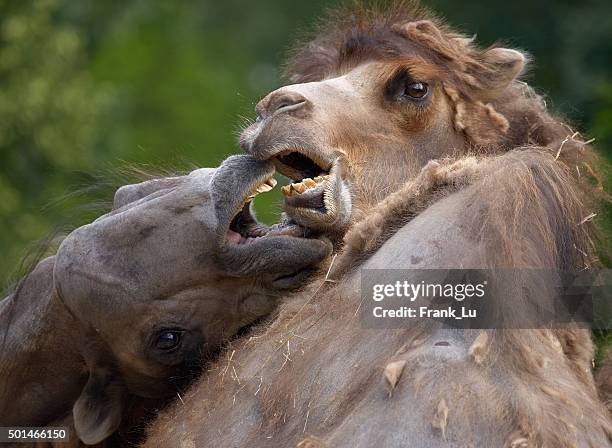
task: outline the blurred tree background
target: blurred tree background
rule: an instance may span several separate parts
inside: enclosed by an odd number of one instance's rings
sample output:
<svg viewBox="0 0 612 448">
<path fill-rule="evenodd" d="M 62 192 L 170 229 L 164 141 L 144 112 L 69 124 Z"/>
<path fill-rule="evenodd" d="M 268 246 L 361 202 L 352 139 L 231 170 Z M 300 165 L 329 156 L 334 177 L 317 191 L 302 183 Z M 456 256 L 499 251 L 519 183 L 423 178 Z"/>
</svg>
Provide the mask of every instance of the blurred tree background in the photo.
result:
<svg viewBox="0 0 612 448">
<path fill-rule="evenodd" d="M 144 163 L 165 168 L 214 165 L 238 149 L 234 139 L 244 116 L 252 118 L 254 105 L 263 94 L 279 85 L 278 69 L 286 49 L 334 2 L 321 0 L 305 2 L 277 0 L 244 1 L 184 0 L 0 0 L 0 254 L 0 281 L 8 281 L 32 241 L 46 237 L 61 221 L 77 225 L 92 217 L 71 212 L 85 197 L 73 193 L 98 181 L 126 164 Z M 494 4 L 489 1 L 424 0 L 425 4 L 468 33 L 476 33 L 480 44 L 487 45 L 498 40 L 529 51 L 535 59 L 528 81 L 547 97 L 548 106 L 568 116 L 584 136 L 597 138 L 596 145 L 608 159 L 612 154 L 612 15 L 609 0 L 520 0 Z M 271 220 L 275 211 L 267 211 L 263 217 Z"/>
</svg>

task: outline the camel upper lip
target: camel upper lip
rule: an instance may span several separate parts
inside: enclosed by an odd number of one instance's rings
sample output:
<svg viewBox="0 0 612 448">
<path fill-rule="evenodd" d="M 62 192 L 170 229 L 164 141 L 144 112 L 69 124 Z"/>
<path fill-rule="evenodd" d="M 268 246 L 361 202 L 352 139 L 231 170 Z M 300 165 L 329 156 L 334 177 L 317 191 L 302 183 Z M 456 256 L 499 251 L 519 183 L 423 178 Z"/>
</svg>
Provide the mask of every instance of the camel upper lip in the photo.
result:
<svg viewBox="0 0 612 448">
<path fill-rule="evenodd" d="M 244 208 L 248 210 L 251 202 L 256 195 L 270 191 L 276 186 L 276 180 L 274 179 L 275 169 L 272 163 L 259 161 L 252 156 L 232 156 L 225 160 L 222 165 L 218 168 L 212 178 L 210 188 L 218 221 L 216 231 L 219 245 L 225 245 L 228 233 L 237 216 L 244 213 Z"/>
<path fill-rule="evenodd" d="M 267 227 L 257 221 L 251 212 L 251 205 L 254 198 L 259 194 L 270 191 L 275 187 L 277 182 L 273 177 L 270 176 L 265 179 L 258 178 L 244 189 L 242 199 L 235 208 L 232 213 L 230 221 L 226 224 L 225 233 L 225 242 L 233 242 L 240 243 L 240 238 L 231 240 L 234 233 L 243 237 L 254 236 L 261 236 L 267 233 Z"/>
</svg>

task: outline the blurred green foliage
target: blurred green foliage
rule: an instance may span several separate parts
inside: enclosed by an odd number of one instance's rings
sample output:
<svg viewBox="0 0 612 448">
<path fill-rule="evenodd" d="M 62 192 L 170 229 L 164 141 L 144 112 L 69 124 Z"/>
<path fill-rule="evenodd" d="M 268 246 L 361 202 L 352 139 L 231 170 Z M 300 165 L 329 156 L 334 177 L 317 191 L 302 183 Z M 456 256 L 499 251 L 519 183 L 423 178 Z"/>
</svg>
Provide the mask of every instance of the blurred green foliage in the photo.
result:
<svg viewBox="0 0 612 448">
<path fill-rule="evenodd" d="M 242 115 L 252 119 L 254 104 L 264 93 L 279 85 L 278 72 L 285 50 L 333 3 L 317 0 L 307 2 L 215 0 L 78 0 L 0 0 L 0 254 L 0 279 L 10 278 L 31 241 L 45 237 L 56 225 L 67 220 L 76 226 L 89 218 L 70 212 L 84 198 L 70 194 L 97 181 L 111 171 L 130 163 L 144 163 L 169 169 L 216 165 L 227 155 L 238 151 L 234 136 L 243 123 Z M 599 147 L 608 157 L 612 154 L 612 20 L 609 0 L 521 0 L 496 4 L 483 0 L 467 2 L 431 0 L 425 2 L 467 33 L 477 33 L 479 42 L 486 45 L 498 39 L 530 52 L 535 60 L 529 81 L 547 96 L 549 106 L 567 115 L 588 137 L 595 136 Z M 47 208 L 51 201 L 63 195 L 64 199 Z M 263 217 L 272 221 L 274 212 L 267 211 Z M 276 198 L 268 198 L 267 210 Z"/>
</svg>

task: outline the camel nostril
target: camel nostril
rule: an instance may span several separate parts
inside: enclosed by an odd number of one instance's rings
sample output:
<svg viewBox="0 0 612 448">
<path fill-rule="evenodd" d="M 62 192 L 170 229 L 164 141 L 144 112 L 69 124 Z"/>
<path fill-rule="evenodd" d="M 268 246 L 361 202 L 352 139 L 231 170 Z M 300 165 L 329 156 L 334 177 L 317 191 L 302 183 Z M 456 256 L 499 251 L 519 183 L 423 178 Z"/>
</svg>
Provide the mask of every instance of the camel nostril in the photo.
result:
<svg viewBox="0 0 612 448">
<path fill-rule="evenodd" d="M 284 101 L 279 104 L 276 108 L 274 112 L 276 113 L 280 113 L 292 111 L 300 108 L 305 105 L 306 101 L 304 100 L 300 100 L 302 101 Z"/>
<path fill-rule="evenodd" d="M 439 341 L 435 343 L 434 346 L 450 346 L 450 343 L 446 341 Z"/>
<path fill-rule="evenodd" d="M 272 92 L 258 103 L 255 108 L 255 111 L 257 115 L 256 122 L 258 123 L 270 118 L 274 115 L 285 113 L 289 113 L 303 108 L 309 104 L 309 101 L 302 94 L 284 89 Z"/>
<path fill-rule="evenodd" d="M 258 104 L 256 109 L 258 113 L 262 118 L 266 118 L 274 114 L 289 112 L 299 109 L 306 105 L 307 99 L 302 94 L 284 89 L 272 93 Z"/>
</svg>

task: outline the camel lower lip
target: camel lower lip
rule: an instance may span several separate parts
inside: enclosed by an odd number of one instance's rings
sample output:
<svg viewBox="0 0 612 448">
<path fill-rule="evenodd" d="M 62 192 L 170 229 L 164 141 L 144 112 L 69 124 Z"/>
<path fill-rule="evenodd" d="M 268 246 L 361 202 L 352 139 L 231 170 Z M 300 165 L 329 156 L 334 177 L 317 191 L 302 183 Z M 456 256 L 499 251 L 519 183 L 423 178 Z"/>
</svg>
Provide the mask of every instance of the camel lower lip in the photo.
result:
<svg viewBox="0 0 612 448">
<path fill-rule="evenodd" d="M 257 236 L 246 236 L 232 230 L 228 230 L 226 233 L 226 242 L 231 245 L 240 245 L 249 244 L 273 236 L 283 236 L 304 237 L 305 230 L 301 227 L 296 225 L 292 225 L 278 230 L 270 230 L 263 235 Z"/>
<path fill-rule="evenodd" d="M 231 245 L 240 245 L 249 244 L 273 236 L 284 236 L 305 237 L 305 229 L 295 224 L 288 222 L 275 224 L 269 227 L 257 222 L 250 211 L 250 202 L 247 202 L 234 218 L 225 234 L 225 243 Z"/>
<path fill-rule="evenodd" d="M 324 182 L 304 191 L 303 193 L 299 193 L 295 192 L 290 195 L 285 195 L 285 204 L 290 207 L 295 208 L 306 208 L 319 210 L 324 212 L 325 208 L 324 198 L 325 186 Z"/>
</svg>

